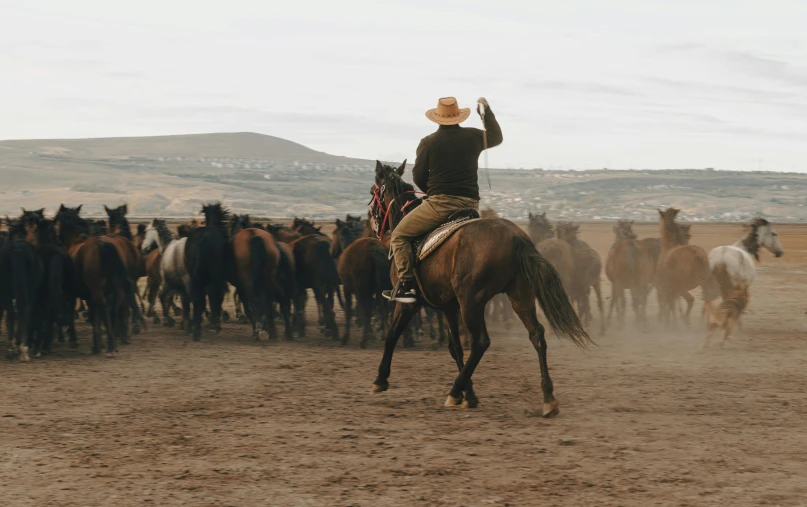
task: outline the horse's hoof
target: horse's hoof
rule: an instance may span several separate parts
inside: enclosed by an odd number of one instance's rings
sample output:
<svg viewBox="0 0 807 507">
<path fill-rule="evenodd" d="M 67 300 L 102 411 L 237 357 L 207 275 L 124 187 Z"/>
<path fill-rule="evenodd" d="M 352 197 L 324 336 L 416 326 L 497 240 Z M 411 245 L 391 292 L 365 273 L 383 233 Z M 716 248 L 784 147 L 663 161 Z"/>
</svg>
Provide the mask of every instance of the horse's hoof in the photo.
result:
<svg viewBox="0 0 807 507">
<path fill-rule="evenodd" d="M 249 321 L 246 316 L 242 316 L 244 315 L 238 317 L 238 323 L 241 324 L 248 324 L 249 322 Z"/>
<path fill-rule="evenodd" d="M 444 406 L 449 407 L 459 406 L 462 402 L 462 396 L 456 398 L 449 394 L 444 404 Z"/>
<path fill-rule="evenodd" d="M 154 325 L 158 325 L 161 323 L 161 319 L 159 317 L 155 316 L 154 316 L 152 320 L 152 322 Z"/>
<path fill-rule="evenodd" d="M 371 394 L 377 394 L 386 391 L 388 388 L 388 384 L 384 385 L 374 384 L 373 385 L 371 389 Z"/>
<path fill-rule="evenodd" d="M 543 418 L 551 418 L 557 416 L 559 413 L 559 404 L 557 400 L 553 400 L 552 402 L 543 404 L 542 413 Z"/>
<path fill-rule="evenodd" d="M 479 400 L 474 397 L 465 397 L 462 402 L 461 405 L 462 408 L 471 409 L 477 408 L 479 402 L 477 401 Z"/>
<path fill-rule="evenodd" d="M 228 311 L 222 311 L 221 320 L 226 323 L 230 321 L 230 315 Z"/>
<path fill-rule="evenodd" d="M 132 328 L 132 333 L 136 335 L 139 335 L 141 331 L 141 329 L 139 325 L 133 325 Z"/>
<path fill-rule="evenodd" d="M 262 330 L 258 332 L 256 337 L 258 341 L 267 340 L 269 339 L 269 334 L 266 330 Z"/>
<path fill-rule="evenodd" d="M 75 349 L 78 348 L 78 342 L 72 341 L 68 343 L 69 348 Z"/>
<path fill-rule="evenodd" d="M 366 349 L 367 347 L 367 342 L 366 340 L 362 340 L 359 345 L 360 348 L 362 349 Z"/>
<path fill-rule="evenodd" d="M 175 321 L 173 320 L 166 320 L 163 324 L 164 327 L 172 328 L 175 324 Z M 181 323 L 180 326 L 181 329 L 184 329 L 184 323 Z"/>
<path fill-rule="evenodd" d="M 174 307 L 173 310 L 174 316 L 181 316 L 182 314 L 182 310 L 178 307 Z"/>
<path fill-rule="evenodd" d="M 104 355 L 108 358 L 113 358 L 115 357 L 115 353 L 113 352 L 108 352 Z"/>
<path fill-rule="evenodd" d="M 337 339 L 339 338 L 335 336 L 332 330 L 328 329 L 324 329 L 323 333 L 326 338 L 333 338 Z"/>
</svg>

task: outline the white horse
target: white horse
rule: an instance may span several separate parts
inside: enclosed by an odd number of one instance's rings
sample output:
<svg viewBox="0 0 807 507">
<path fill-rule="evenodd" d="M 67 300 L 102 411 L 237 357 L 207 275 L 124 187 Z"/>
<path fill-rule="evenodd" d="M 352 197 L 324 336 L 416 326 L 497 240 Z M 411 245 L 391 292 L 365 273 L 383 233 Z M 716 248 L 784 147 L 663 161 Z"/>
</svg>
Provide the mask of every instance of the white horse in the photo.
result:
<svg viewBox="0 0 807 507">
<path fill-rule="evenodd" d="M 170 315 L 171 302 L 175 294 L 179 294 L 182 304 L 183 319 L 180 327 L 185 328 L 189 319 L 190 307 L 188 297 L 190 290 L 190 276 L 185 266 L 184 255 L 187 238 L 185 237 L 175 240 L 168 229 L 164 220 L 155 219 L 146 228 L 144 240 L 141 247 L 145 253 L 156 245 L 161 253 L 161 261 L 160 266 L 163 285 L 159 298 L 164 312 L 165 326 L 172 327 L 175 321 Z"/>
<path fill-rule="evenodd" d="M 715 329 L 722 328 L 724 332 L 723 344 L 730 336 L 732 331 L 748 304 L 749 298 L 749 289 L 756 277 L 755 261 L 759 261 L 759 248 L 765 248 L 778 258 L 784 253 L 777 234 L 770 223 L 762 218 L 756 218 L 748 226 L 749 232 L 745 238 L 731 245 L 716 247 L 709 252 L 709 261 L 711 272 L 720 289 L 722 301 L 718 309 L 714 309 L 708 300 L 704 306 L 709 315 L 707 343 Z"/>
</svg>

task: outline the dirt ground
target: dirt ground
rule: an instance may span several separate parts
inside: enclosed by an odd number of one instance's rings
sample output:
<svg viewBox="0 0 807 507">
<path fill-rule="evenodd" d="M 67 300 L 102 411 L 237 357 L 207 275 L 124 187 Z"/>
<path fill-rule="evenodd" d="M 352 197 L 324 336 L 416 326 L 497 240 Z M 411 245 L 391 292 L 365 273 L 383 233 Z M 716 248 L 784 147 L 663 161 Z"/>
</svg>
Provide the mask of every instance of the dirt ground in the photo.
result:
<svg viewBox="0 0 807 507">
<path fill-rule="evenodd" d="M 777 259 L 765 252 L 741 333 L 723 349 L 703 346 L 704 330 L 697 305 L 690 329 L 662 330 L 653 317 L 650 332 L 612 328 L 587 352 L 549 335 L 549 363 L 562 413 L 555 419 L 540 419 L 541 396 L 538 360 L 522 326 L 491 326 L 492 345 L 473 378 L 481 406 L 474 410 L 442 407 L 457 370 L 446 349 L 431 350 L 425 337 L 415 349 L 399 348 L 394 359 L 390 390 L 377 396 L 368 394 L 382 353 L 380 341 L 361 351 L 355 343 L 341 348 L 315 332 L 294 342 L 252 342 L 247 327 L 229 323 L 221 334 L 195 344 L 180 330 L 152 326 L 112 359 L 89 356 L 89 329 L 82 323 L 78 351 L 60 345 L 54 355 L 28 363 L 0 362 L 0 496 L 2 505 L 128 506 L 133 505 L 638 505 L 807 505 L 807 404 L 807 357 L 803 289 L 807 281 L 807 227 L 778 226 L 786 256 Z M 743 234 L 739 225 L 694 225 L 692 243 L 707 247 L 734 242 Z M 605 255 L 612 239 L 611 224 L 584 225 L 583 238 Z M 656 225 L 638 228 L 639 236 L 656 235 Z"/>
</svg>

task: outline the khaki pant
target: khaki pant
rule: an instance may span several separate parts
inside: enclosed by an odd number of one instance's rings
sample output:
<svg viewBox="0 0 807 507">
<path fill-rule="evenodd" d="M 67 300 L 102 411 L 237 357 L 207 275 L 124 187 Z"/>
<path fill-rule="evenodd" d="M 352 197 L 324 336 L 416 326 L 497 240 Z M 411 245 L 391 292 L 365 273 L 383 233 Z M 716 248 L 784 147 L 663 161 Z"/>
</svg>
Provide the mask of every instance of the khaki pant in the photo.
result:
<svg viewBox="0 0 807 507">
<path fill-rule="evenodd" d="M 404 217 L 393 231 L 391 237 L 391 247 L 395 261 L 399 281 L 412 280 L 414 276 L 414 256 L 411 241 L 430 232 L 440 226 L 455 211 L 465 208 L 471 208 L 478 209 L 478 201 L 470 198 L 445 195 L 435 195 L 430 197 Z"/>
</svg>

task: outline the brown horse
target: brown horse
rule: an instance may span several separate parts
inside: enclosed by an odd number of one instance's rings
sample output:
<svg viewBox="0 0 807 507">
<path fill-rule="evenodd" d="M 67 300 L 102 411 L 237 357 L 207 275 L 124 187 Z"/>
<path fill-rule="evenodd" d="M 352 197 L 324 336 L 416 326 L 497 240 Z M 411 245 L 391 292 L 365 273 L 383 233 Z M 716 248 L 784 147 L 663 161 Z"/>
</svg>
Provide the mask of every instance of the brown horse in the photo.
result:
<svg viewBox="0 0 807 507">
<path fill-rule="evenodd" d="M 304 236 L 307 235 L 318 235 L 325 236 L 325 234 L 321 232 L 322 226 L 316 227 L 313 221 L 309 221 L 304 218 L 299 218 L 295 217 L 292 224 L 292 230 L 301 234 Z"/>
<path fill-rule="evenodd" d="M 229 263 L 229 281 L 236 289 L 246 314 L 252 325 L 254 339 L 259 341 L 264 333 L 268 332 L 270 338 L 275 339 L 277 334 L 275 325 L 274 302 L 280 299 L 279 272 L 281 268 L 281 253 L 272 235 L 262 230 L 250 227 L 248 216 L 244 216 L 244 221 L 233 223 L 230 242 L 231 253 L 228 257 Z M 286 310 L 283 314 L 285 322 L 287 339 L 291 339 L 290 313 Z"/>
<path fill-rule="evenodd" d="M 497 293 L 507 293 L 517 314 L 529 332 L 530 339 L 539 357 L 544 401 L 542 412 L 546 418 L 559 412 L 558 402 L 554 397 L 546 354 L 547 345 L 543 327 L 538 320 L 535 307 L 536 297 L 548 321 L 558 334 L 584 348 L 590 340 L 573 309 L 556 270 L 537 251 L 527 235 L 515 223 L 502 219 L 473 220 L 454 233 L 428 257 L 417 264 L 415 271 L 424 303 L 443 310 L 451 331 L 449 349 L 459 371 L 446 401 L 447 406 L 460 405 L 474 408 L 479 401 L 473 391 L 472 376 L 490 343 L 485 323 L 485 306 Z M 395 168 L 377 162 L 373 192 L 375 205 L 373 219 L 379 224 L 386 223 L 392 231 L 417 199 L 412 186 L 402 180 L 405 164 Z M 390 331 L 386 335 L 384 354 L 371 392 L 378 393 L 388 389 L 392 357 L 397 341 L 412 317 L 420 309 L 417 304 L 396 303 Z M 460 317 L 471 335 L 471 353 L 465 363 L 459 334 Z"/>
<path fill-rule="evenodd" d="M 332 235 L 332 242 L 331 253 L 334 258 L 338 258 L 347 247 L 362 236 L 363 228 L 360 219 L 352 217 L 348 215 L 348 220 L 344 221 L 337 219 L 335 223 L 336 226 Z"/>
<path fill-rule="evenodd" d="M 605 317 L 603 309 L 601 286 L 602 262 L 600 255 L 584 241 L 578 238 L 580 226 L 569 222 L 560 222 L 556 229 L 557 238 L 567 242 L 572 249 L 573 261 L 575 268 L 572 281 L 572 297 L 576 300 L 579 313 L 585 326 L 589 326 L 593 319 L 590 303 L 590 289 L 593 288 L 596 296 L 600 317 L 600 332 L 605 334 Z"/>
<path fill-rule="evenodd" d="M 689 229 L 680 227 L 675 221 L 680 209 L 669 208 L 664 211 L 660 210 L 661 252 L 656 270 L 656 280 L 662 321 L 669 324 L 671 320 L 677 318 L 675 307 L 679 296 L 687 301 L 687 309 L 685 313 L 685 320 L 688 325 L 694 299 L 689 291 L 699 286 L 703 288 L 705 299 L 709 300 L 713 299 L 714 286 L 707 254 L 704 249 L 698 246 L 686 244 L 689 239 Z"/>
<path fill-rule="evenodd" d="M 79 290 L 80 297 L 88 302 L 90 318 L 93 326 L 93 338 L 92 353 L 99 354 L 101 347 L 101 322 L 105 325 L 107 333 L 107 355 L 111 356 L 116 352 L 115 335 L 125 333 L 128 319 L 128 308 L 137 313 L 138 309 L 133 296 L 135 288 L 119 252 L 116 239 L 109 236 L 87 236 L 90 232 L 90 224 L 79 216 L 82 205 L 75 208 L 68 208 L 62 205 L 56 217 L 59 227 L 59 235 L 61 240 L 74 262 L 80 283 Z"/>
<path fill-rule="evenodd" d="M 392 288 L 390 277 L 390 270 L 391 264 L 387 254 L 388 250 L 381 241 L 375 238 L 360 238 L 347 247 L 339 258 L 338 265 L 338 273 L 344 287 L 345 332 L 341 342 L 343 346 L 348 343 L 353 315 L 352 306 L 352 299 L 355 294 L 357 302 L 357 308 L 360 312 L 364 328 L 363 337 L 359 347 L 365 348 L 368 341 L 372 336 L 371 319 L 373 312 L 373 306 L 377 307 L 382 324 L 387 324 L 387 301 L 381 297 L 381 292 Z"/>
<path fill-rule="evenodd" d="M 103 206 L 109 218 L 109 232 L 108 236 L 117 249 L 120 256 L 126 266 L 130 276 L 135 285 L 135 297 L 141 297 L 136 285 L 140 278 L 146 276 L 146 264 L 140 248 L 136 246 L 126 214 L 128 213 L 128 206 L 124 204 L 114 209 Z M 140 333 L 140 324 L 146 325 L 140 317 L 140 311 L 137 315 L 133 315 L 132 326 L 132 332 L 136 334 Z M 127 331 L 122 339 L 124 343 L 129 343 Z"/>
<path fill-rule="evenodd" d="M 574 281 L 574 258 L 571 246 L 567 242 L 554 237 L 554 231 L 545 213 L 539 215 L 530 213 L 528 231 L 531 239 L 535 245 L 537 250 L 557 271 L 567 293 L 572 292 Z"/>
<path fill-rule="evenodd" d="M 651 237 L 646 240 L 638 240 L 632 229 L 634 221 L 620 220 L 614 228 L 615 240 L 609 252 L 606 262 L 606 274 L 612 285 L 612 297 L 608 314 L 609 323 L 615 308 L 621 324 L 624 325 L 624 319 L 626 308 L 624 291 L 629 290 L 631 294 L 632 306 L 637 318 L 646 326 L 646 312 L 647 298 L 653 282 L 658 254 L 652 247 Z"/>
<path fill-rule="evenodd" d="M 295 312 L 300 336 L 305 336 L 305 323 L 304 310 L 307 299 L 307 289 L 312 289 L 322 320 L 323 327 L 322 332 L 327 336 L 338 340 L 338 331 L 334 311 L 334 293 L 339 294 L 339 278 L 336 267 L 336 263 L 331 254 L 331 243 L 326 237 L 317 233 L 300 237 L 289 244 L 293 251 L 296 270 L 296 278 L 298 293 L 295 304 Z"/>
</svg>

